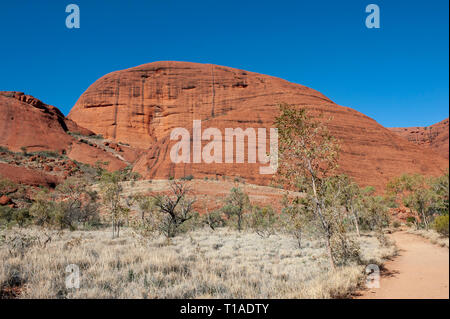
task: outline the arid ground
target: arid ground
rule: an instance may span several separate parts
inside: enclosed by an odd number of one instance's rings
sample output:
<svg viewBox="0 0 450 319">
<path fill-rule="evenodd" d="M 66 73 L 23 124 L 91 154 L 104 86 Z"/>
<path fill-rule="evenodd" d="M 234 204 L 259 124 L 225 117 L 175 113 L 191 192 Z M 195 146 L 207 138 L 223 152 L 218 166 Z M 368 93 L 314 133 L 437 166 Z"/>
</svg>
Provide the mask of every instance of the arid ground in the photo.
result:
<svg viewBox="0 0 450 319">
<path fill-rule="evenodd" d="M 398 256 L 385 263 L 380 282 L 380 288 L 374 288 L 364 291 L 359 298 L 368 299 L 449 299 L 449 261 L 448 238 L 447 241 L 447 247 L 440 247 L 436 244 L 432 244 L 429 240 L 403 231 L 392 233 L 389 237 L 394 240 L 398 248 Z"/>
</svg>

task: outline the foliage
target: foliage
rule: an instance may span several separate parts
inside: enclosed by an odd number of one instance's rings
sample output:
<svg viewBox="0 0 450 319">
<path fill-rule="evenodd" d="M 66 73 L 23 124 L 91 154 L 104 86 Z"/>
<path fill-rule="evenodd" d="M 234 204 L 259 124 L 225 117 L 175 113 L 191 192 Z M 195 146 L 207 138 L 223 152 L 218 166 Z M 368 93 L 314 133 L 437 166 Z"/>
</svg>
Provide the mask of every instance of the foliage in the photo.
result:
<svg viewBox="0 0 450 319">
<path fill-rule="evenodd" d="M 305 198 L 300 198 L 298 197 L 292 200 L 288 199 L 286 194 L 283 199 L 283 206 L 284 206 L 280 215 L 280 222 L 281 228 L 296 239 L 300 250 L 302 247 L 302 243 L 304 235 L 309 232 L 313 229 L 311 226 L 314 220 L 312 211 L 308 205 L 308 200 Z"/>
<path fill-rule="evenodd" d="M 281 181 L 287 186 L 306 193 L 305 204 L 306 209 L 311 213 L 312 221 L 321 236 L 325 241 L 330 265 L 334 269 L 337 261 L 342 264 L 340 256 L 347 255 L 352 258 L 353 253 L 347 244 L 345 224 L 348 220 L 341 208 L 343 183 L 342 179 L 334 176 L 337 165 L 339 146 L 336 141 L 330 134 L 324 125 L 313 119 L 307 112 L 305 108 L 297 107 L 286 104 L 279 105 L 281 114 L 276 118 L 275 122 L 279 135 L 279 162 L 278 175 Z M 345 250 L 342 254 L 341 247 Z"/>
<path fill-rule="evenodd" d="M 207 225 L 213 230 L 217 228 L 225 226 L 225 221 L 222 215 L 222 214 L 221 210 L 213 210 L 215 211 L 205 213 L 202 217 L 203 219 L 203 223 Z"/>
<path fill-rule="evenodd" d="M 271 206 L 261 207 L 257 206 L 253 206 L 251 213 L 248 217 L 248 221 L 250 228 L 254 230 L 259 236 L 264 237 L 269 237 L 275 234 L 277 225 L 279 224 L 279 215 L 275 212 Z"/>
<path fill-rule="evenodd" d="M 155 207 L 156 205 L 157 211 L 163 216 L 160 218 L 159 231 L 168 238 L 175 237 L 179 232 L 184 231 L 183 227 L 185 223 L 198 215 L 193 210 L 193 204 L 195 203 L 195 199 L 189 198 L 190 189 L 186 181 L 181 181 L 173 180 L 170 184 L 170 194 L 158 194 L 153 197 Z"/>
<path fill-rule="evenodd" d="M 63 183 L 57 186 L 54 192 L 42 191 L 36 195 L 35 199 L 29 210 L 29 214 L 33 219 L 34 223 L 40 226 L 51 228 L 56 227 L 60 229 L 68 228 L 74 230 L 80 226 L 98 225 L 99 221 L 97 198 L 97 193 L 90 190 L 89 184 L 85 180 L 73 177 L 68 179 Z M 27 216 L 24 212 L 18 216 L 19 220 L 26 220 Z"/>
<path fill-rule="evenodd" d="M 248 195 L 242 191 L 241 187 L 233 187 L 230 192 L 227 198 L 225 198 L 225 204 L 222 209 L 225 214 L 230 222 L 234 222 L 238 230 L 241 231 L 243 227 L 244 219 L 244 215 L 250 208 L 250 203 Z"/>
<path fill-rule="evenodd" d="M 56 219 L 57 225 L 61 228 L 75 229 L 79 225 L 91 225 L 99 223 L 98 206 L 97 200 L 98 196 L 97 192 L 91 190 L 88 182 L 84 179 L 71 177 L 65 180 L 66 181 L 56 187 L 55 192 L 52 196 L 55 201 L 57 201 L 57 212 Z"/>
<path fill-rule="evenodd" d="M 405 206 L 410 208 L 417 212 L 422 220 L 419 226 L 423 226 L 425 229 L 429 229 L 431 223 L 434 217 L 438 215 L 447 214 L 449 205 L 449 177 L 448 172 L 444 175 L 436 178 L 427 178 L 418 174 L 411 175 L 405 174 L 390 181 L 387 186 L 387 193 L 397 201 L 401 201 Z"/>
<path fill-rule="evenodd" d="M 126 174 L 120 171 L 114 172 L 104 172 L 101 178 L 100 183 L 100 187 L 102 194 L 102 199 L 104 204 L 107 208 L 111 219 L 112 229 L 112 238 L 119 237 L 120 233 L 120 227 L 123 223 L 124 219 L 128 217 L 129 208 L 122 204 L 121 197 L 123 190 L 121 183 L 126 179 Z"/>
<path fill-rule="evenodd" d="M 16 190 L 18 186 L 15 183 L 8 179 L 0 178 L 0 196 L 7 195 Z"/>
<path fill-rule="evenodd" d="M 449 216 L 448 214 L 446 215 L 442 215 L 435 218 L 433 225 L 434 230 L 443 236 L 449 237 Z"/>
</svg>

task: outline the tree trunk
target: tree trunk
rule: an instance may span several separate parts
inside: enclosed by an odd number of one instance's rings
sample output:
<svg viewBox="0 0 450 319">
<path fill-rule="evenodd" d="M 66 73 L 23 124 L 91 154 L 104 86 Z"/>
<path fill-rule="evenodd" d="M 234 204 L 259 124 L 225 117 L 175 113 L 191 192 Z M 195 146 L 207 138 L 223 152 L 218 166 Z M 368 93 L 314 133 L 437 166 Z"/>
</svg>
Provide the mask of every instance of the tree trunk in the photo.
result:
<svg viewBox="0 0 450 319">
<path fill-rule="evenodd" d="M 112 224 L 112 237 L 114 240 L 115 236 L 115 223 L 113 219 Z"/>
<path fill-rule="evenodd" d="M 426 231 L 427 230 L 429 229 L 427 219 L 425 214 L 424 209 L 421 209 L 422 216 Z"/>
<path fill-rule="evenodd" d="M 356 213 L 353 213 L 355 224 L 355 226 L 358 238 L 359 237 L 361 237 L 360 233 L 359 226 L 358 218 Z"/>
<path fill-rule="evenodd" d="M 337 269 L 336 268 L 332 254 L 331 244 L 330 243 L 330 239 L 329 235 L 327 235 L 326 242 L 327 253 L 331 267 L 333 271 Z"/>
<path fill-rule="evenodd" d="M 238 216 L 238 229 L 240 233 L 241 231 L 241 213 L 239 213 Z"/>
</svg>

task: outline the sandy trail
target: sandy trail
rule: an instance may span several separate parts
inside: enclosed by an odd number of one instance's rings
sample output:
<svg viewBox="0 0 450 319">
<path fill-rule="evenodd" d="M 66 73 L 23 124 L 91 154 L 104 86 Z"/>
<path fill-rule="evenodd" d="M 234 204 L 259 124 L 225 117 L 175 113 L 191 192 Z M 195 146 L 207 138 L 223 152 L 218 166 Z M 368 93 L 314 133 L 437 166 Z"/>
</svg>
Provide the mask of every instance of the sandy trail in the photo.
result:
<svg viewBox="0 0 450 319">
<path fill-rule="evenodd" d="M 380 288 L 373 288 L 362 292 L 358 298 L 367 299 L 430 299 L 449 298 L 449 250 L 438 246 L 431 243 L 425 239 L 415 235 L 409 234 L 403 231 L 399 231 L 392 234 L 390 238 L 396 241 L 397 246 L 400 254 L 391 261 L 386 262 L 385 269 L 381 273 Z"/>
</svg>

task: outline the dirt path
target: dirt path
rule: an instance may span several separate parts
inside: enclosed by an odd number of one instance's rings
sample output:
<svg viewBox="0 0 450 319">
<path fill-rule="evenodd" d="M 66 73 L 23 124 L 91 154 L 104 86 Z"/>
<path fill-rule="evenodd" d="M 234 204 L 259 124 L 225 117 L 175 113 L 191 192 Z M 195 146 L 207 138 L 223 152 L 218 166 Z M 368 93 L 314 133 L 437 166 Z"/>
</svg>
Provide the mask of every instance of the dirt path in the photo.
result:
<svg viewBox="0 0 450 319">
<path fill-rule="evenodd" d="M 396 241 L 399 251 L 399 255 L 384 265 L 386 269 L 382 271 L 379 289 L 373 288 L 365 291 L 357 298 L 368 299 L 406 299 L 410 298 L 419 299 L 424 299 L 449 298 L 449 250 L 430 243 L 425 239 L 415 235 L 409 234 L 403 231 L 399 231 L 389 236 Z"/>
</svg>

